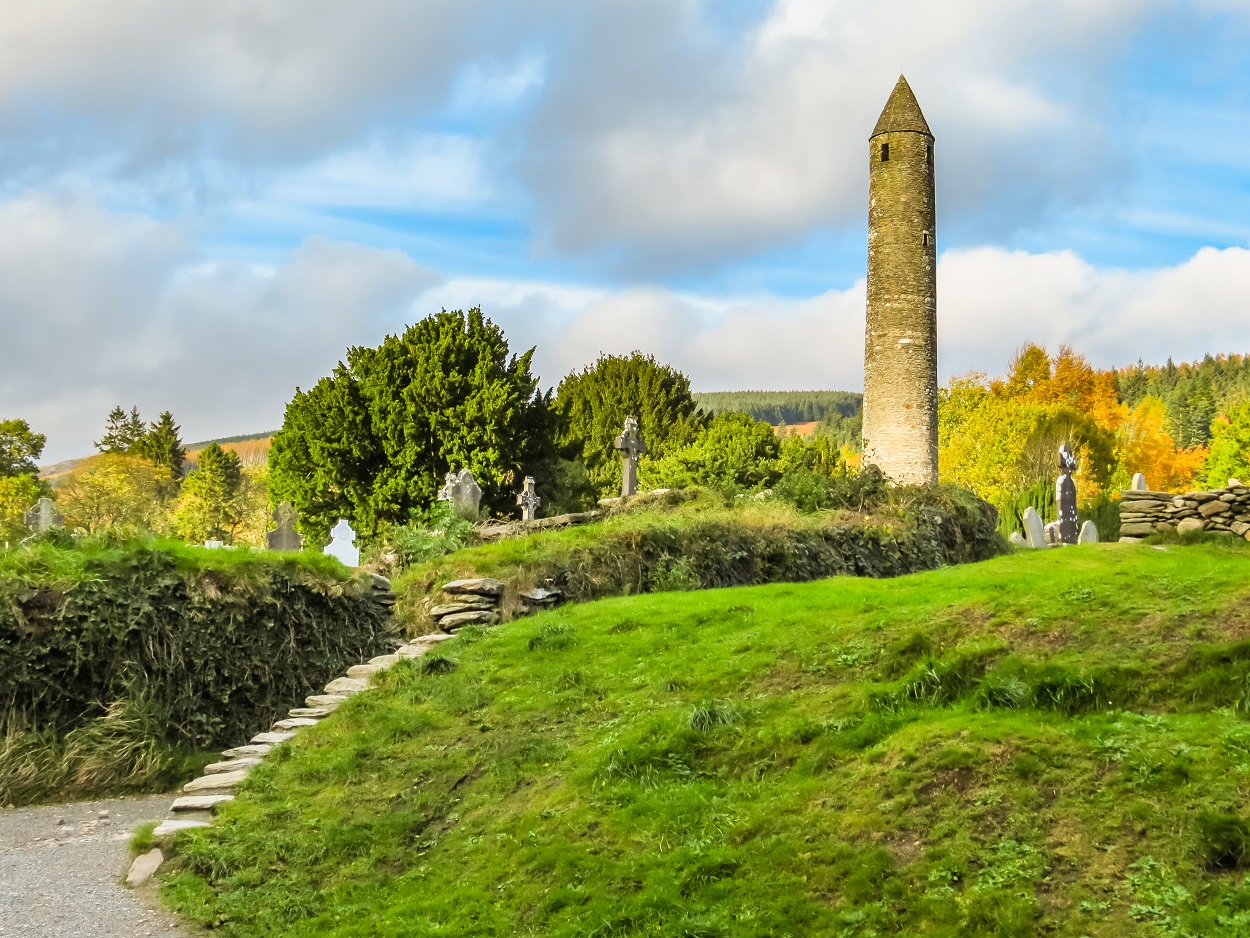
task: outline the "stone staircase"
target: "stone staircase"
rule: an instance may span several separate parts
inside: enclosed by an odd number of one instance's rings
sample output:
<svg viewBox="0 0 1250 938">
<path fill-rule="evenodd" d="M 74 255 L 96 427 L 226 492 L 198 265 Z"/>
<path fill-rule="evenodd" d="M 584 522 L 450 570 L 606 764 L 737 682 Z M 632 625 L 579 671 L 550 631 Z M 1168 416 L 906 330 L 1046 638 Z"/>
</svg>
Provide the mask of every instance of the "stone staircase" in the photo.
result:
<svg viewBox="0 0 1250 938">
<path fill-rule="evenodd" d="M 274 723 L 271 730 L 255 736 L 246 744 L 222 751 L 222 760 L 205 766 L 204 775 L 186 784 L 171 806 L 170 816 L 161 822 L 153 832 L 155 837 L 166 837 L 181 830 L 211 826 L 216 807 L 234 799 L 235 789 L 275 747 L 294 738 L 302 730 L 315 725 L 333 712 L 350 697 L 369 688 L 374 675 L 386 670 L 405 658 L 418 658 L 453 635 L 442 631 L 419 637 L 398 648 L 395 653 L 376 657 L 350 668 L 346 675 L 329 681 L 323 693 L 307 697 L 304 706 L 290 710 L 287 717 Z"/>
</svg>

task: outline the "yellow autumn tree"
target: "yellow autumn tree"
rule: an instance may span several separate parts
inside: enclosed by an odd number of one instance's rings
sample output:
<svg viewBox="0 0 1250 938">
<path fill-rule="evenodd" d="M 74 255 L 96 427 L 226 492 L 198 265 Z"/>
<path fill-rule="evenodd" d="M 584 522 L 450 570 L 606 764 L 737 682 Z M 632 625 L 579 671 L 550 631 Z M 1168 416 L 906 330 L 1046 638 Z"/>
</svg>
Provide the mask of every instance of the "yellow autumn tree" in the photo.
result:
<svg viewBox="0 0 1250 938">
<path fill-rule="evenodd" d="M 1166 430 L 1167 410 L 1165 402 L 1156 397 L 1144 397 L 1122 423 L 1117 433 L 1117 450 L 1118 464 L 1115 480 L 1117 489 L 1127 489 L 1133 474 L 1140 472 L 1145 476 L 1148 486 L 1155 491 L 1180 492 L 1192 489 L 1208 455 L 1207 447 L 1179 448 Z"/>
<path fill-rule="evenodd" d="M 120 454 L 102 454 L 84 460 L 62 479 L 56 488 L 57 507 L 64 517 L 66 525 L 92 534 L 110 528 L 130 528 L 151 532 L 160 532 L 168 525 L 169 507 L 168 496 L 169 474 L 142 457 Z"/>
</svg>

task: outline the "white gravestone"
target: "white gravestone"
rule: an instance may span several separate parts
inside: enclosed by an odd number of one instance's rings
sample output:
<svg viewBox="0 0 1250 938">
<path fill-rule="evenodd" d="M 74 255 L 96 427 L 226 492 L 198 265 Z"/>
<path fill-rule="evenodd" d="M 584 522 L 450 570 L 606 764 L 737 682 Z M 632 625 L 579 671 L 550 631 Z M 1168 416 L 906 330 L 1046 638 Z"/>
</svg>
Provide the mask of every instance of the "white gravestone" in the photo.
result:
<svg viewBox="0 0 1250 938">
<path fill-rule="evenodd" d="M 360 553 L 355 544 L 355 533 L 351 526 L 346 519 L 340 519 L 331 531 L 331 543 L 324 548 L 323 553 L 336 558 L 347 567 L 358 567 L 360 560 Z"/>
<path fill-rule="evenodd" d="M 1147 491 L 1148 487 L 1145 475 L 1139 472 L 1133 475 L 1129 490 L 1136 491 Z"/>
<path fill-rule="evenodd" d="M 1019 532 L 1013 531 L 1009 535 L 1008 542 L 1014 547 L 1027 547 L 1028 545 L 1026 539 Z"/>
<path fill-rule="evenodd" d="M 1028 506 L 1023 513 L 1023 518 L 1026 539 L 1030 548 L 1044 548 L 1048 546 L 1046 540 L 1044 526 L 1040 515 L 1033 506 Z"/>
<path fill-rule="evenodd" d="M 1091 520 L 1087 520 L 1083 524 L 1080 530 L 1078 541 L 1079 544 L 1095 543 L 1099 543 L 1099 533 L 1095 523 Z"/>
</svg>

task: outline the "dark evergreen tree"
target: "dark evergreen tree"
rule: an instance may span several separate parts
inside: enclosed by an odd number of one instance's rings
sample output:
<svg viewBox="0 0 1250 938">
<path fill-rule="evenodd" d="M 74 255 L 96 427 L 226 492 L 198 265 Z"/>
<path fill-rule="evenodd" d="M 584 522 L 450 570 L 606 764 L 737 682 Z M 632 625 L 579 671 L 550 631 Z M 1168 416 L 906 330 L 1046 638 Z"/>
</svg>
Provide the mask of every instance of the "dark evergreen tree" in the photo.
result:
<svg viewBox="0 0 1250 938">
<path fill-rule="evenodd" d="M 469 311 L 444 311 L 412 325 L 400 336 L 388 336 L 378 348 L 349 348 L 346 361 L 307 392 L 297 389 L 270 450 L 270 491 L 274 500 L 290 499 L 300 511 L 300 527 L 315 539 L 323 538 L 338 517 L 349 517 L 359 533 L 370 538 L 388 524 L 409 523 L 430 507 L 446 473 L 467 466 L 483 488 L 485 506 L 500 511 L 512 511 L 523 476 L 534 475 L 541 486 L 552 477 L 554 459 L 553 426 L 549 396 L 541 393 L 530 370 L 533 350 L 512 356 L 502 331 L 476 308 Z"/>
<path fill-rule="evenodd" d="M 102 439 L 94 444 L 100 452 L 114 454 L 135 454 L 147 433 L 147 427 L 135 406 L 128 415 L 120 406 L 115 406 L 110 412 L 106 421 L 106 430 Z"/>
<path fill-rule="evenodd" d="M 176 424 L 170 411 L 164 411 L 157 421 L 152 423 L 144 436 L 136 446 L 136 453 L 168 471 L 172 479 L 180 479 L 187 452 L 180 438 L 180 427 Z"/>
<path fill-rule="evenodd" d="M 673 450 L 692 442 L 708 420 L 695 403 L 688 378 L 672 367 L 658 363 L 653 357 L 636 351 L 628 357 L 602 355 L 594 365 L 564 377 L 556 393 L 555 406 L 562 419 L 562 442 L 584 461 L 590 483 L 601 494 L 619 494 L 621 471 L 619 454 L 612 448 L 615 437 L 621 433 L 626 415 L 636 416 L 651 459 L 660 459 Z"/>
<path fill-rule="evenodd" d="M 38 476 L 38 468 L 36 461 L 42 453 L 46 442 L 46 435 L 34 433 L 27 422 L 21 419 L 0 420 L 0 478 L 22 475 Z"/>
</svg>

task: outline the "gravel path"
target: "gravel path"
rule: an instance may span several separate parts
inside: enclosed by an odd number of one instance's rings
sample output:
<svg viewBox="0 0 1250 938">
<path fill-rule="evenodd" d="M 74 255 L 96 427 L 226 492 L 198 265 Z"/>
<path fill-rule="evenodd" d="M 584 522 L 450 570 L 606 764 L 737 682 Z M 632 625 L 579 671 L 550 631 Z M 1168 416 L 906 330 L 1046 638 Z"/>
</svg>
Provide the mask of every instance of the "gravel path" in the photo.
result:
<svg viewBox="0 0 1250 938">
<path fill-rule="evenodd" d="M 129 863 L 128 841 L 133 827 L 143 821 L 165 818 L 172 795 L 0 810 L 0 935 L 4 938 L 188 938 L 188 934 L 166 913 L 155 910 L 150 894 L 130 890 L 120 884 Z"/>
</svg>

